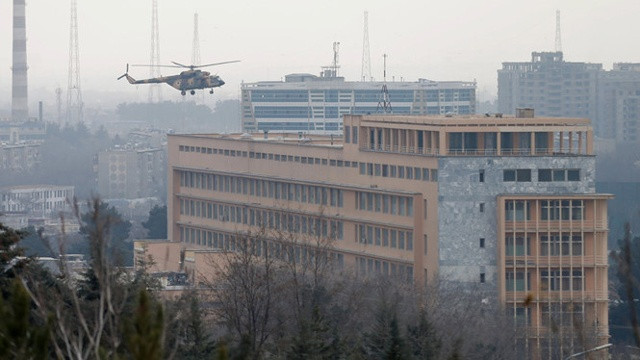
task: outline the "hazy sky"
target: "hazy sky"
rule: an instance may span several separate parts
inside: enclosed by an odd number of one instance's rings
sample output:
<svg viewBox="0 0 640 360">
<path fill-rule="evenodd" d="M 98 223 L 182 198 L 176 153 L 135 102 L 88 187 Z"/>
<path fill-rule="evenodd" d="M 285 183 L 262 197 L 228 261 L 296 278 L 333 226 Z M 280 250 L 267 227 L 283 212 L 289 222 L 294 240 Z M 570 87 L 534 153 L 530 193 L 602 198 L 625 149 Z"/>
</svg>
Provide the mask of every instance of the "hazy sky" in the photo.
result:
<svg viewBox="0 0 640 360">
<path fill-rule="evenodd" d="M 527 1 L 512 0 L 384 1 L 373 0 L 325 1 L 277 0 L 264 1 L 158 0 L 159 12 L 161 61 L 166 64 L 171 60 L 187 63 L 192 59 L 193 14 L 198 11 L 202 62 L 215 62 L 238 59 L 243 62 L 213 68 L 227 83 L 214 94 L 214 99 L 238 98 L 241 81 L 280 80 L 286 73 L 301 72 L 319 73 L 320 66 L 330 64 L 332 57 L 332 41 L 340 41 L 341 74 L 352 80 L 360 79 L 363 39 L 363 11 L 368 10 L 370 47 L 373 76 L 382 79 L 382 53 L 388 53 L 388 78 L 448 80 L 478 81 L 480 101 L 496 95 L 496 71 L 503 61 L 528 61 L 531 51 L 553 50 L 555 34 L 555 10 L 562 10 L 562 42 L 566 61 L 602 62 L 607 69 L 616 61 L 640 62 L 640 22 L 636 21 L 640 10 L 640 1 L 545 0 Z M 137 87 L 115 79 L 124 72 L 125 63 L 149 63 L 152 0 L 78 0 L 80 56 L 83 94 L 87 105 L 110 107 L 116 101 L 146 100 L 148 89 L 143 84 Z M 55 87 L 67 88 L 69 29 L 69 0 L 27 0 L 27 22 L 30 104 L 42 99 L 53 107 Z M 0 83 L 0 108 L 10 107 L 12 10 L 12 0 L 1 0 L 0 5 Z M 163 93 L 165 99 L 180 99 L 179 92 L 164 84 Z M 149 72 L 145 67 L 129 71 L 136 78 L 146 78 Z M 172 69 L 163 69 L 163 74 L 169 75 Z"/>
</svg>

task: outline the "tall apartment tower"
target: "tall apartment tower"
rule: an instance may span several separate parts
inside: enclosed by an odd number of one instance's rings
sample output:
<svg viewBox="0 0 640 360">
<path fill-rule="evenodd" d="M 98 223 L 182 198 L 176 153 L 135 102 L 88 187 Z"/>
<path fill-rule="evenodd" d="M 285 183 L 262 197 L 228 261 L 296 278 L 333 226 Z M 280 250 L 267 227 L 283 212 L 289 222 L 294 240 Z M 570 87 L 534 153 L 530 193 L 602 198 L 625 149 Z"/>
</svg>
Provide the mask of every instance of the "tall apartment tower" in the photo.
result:
<svg viewBox="0 0 640 360">
<path fill-rule="evenodd" d="M 420 285 L 435 279 L 477 292 L 478 305 L 505 309 L 522 336 L 520 347 L 547 359 L 558 353 L 569 355 L 576 349 L 608 343 L 607 236 L 607 202 L 611 195 L 596 193 L 592 127 L 588 119 L 535 117 L 531 109 L 520 109 L 515 117 L 457 116 L 345 115 L 342 139 L 329 136 L 300 137 L 296 134 L 168 135 L 168 199 L 169 239 L 187 248 L 233 249 L 238 233 L 267 231 L 260 251 L 275 251 L 277 257 L 283 233 L 301 243 L 295 254 L 305 257 L 305 236 L 319 236 L 333 239 L 333 257 L 338 264 L 366 276 L 391 276 Z"/>
<path fill-rule="evenodd" d="M 498 72 L 498 112 L 514 115 L 516 108 L 534 108 L 537 114 L 541 116 L 560 117 L 581 117 L 596 120 L 597 81 L 598 75 L 602 70 L 602 64 L 564 61 L 562 52 L 533 52 L 531 62 L 504 62 L 502 68 Z"/>
<path fill-rule="evenodd" d="M 12 121 L 23 121 L 27 120 L 29 116 L 28 109 L 28 91 L 26 37 L 26 25 L 25 0 L 13 0 L 13 52 L 12 75 Z"/>
</svg>

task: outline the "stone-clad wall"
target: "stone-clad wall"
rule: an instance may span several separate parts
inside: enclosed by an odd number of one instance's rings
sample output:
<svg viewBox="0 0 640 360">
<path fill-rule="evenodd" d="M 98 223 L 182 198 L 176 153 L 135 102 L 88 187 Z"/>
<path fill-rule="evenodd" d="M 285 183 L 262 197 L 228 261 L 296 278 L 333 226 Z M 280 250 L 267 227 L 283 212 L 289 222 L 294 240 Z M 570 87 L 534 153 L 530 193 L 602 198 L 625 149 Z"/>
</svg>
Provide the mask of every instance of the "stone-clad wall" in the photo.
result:
<svg viewBox="0 0 640 360">
<path fill-rule="evenodd" d="M 485 273 L 486 284 L 480 284 L 488 291 L 497 294 L 497 265 L 497 218 L 497 196 L 503 194 L 566 194 L 595 193 L 595 157 L 590 156 L 553 157 L 444 157 L 439 159 L 438 198 L 439 265 L 441 279 L 476 284 L 480 283 L 480 273 Z M 580 169 L 580 182 L 538 182 L 538 168 L 549 169 Z M 503 169 L 531 169 L 532 182 L 503 182 Z M 483 168 L 485 173 L 485 183 L 479 183 L 479 172 Z M 480 249 L 480 238 L 485 238 L 485 247 Z M 480 212 L 480 203 L 484 203 L 484 212 Z"/>
</svg>

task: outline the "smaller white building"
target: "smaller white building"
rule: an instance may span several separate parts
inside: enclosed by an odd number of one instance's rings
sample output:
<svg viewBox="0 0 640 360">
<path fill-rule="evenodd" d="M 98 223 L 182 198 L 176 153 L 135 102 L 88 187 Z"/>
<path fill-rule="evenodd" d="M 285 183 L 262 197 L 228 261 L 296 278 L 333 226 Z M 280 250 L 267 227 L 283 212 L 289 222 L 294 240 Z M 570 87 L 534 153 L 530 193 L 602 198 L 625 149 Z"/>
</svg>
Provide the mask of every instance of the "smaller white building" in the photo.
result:
<svg viewBox="0 0 640 360">
<path fill-rule="evenodd" d="M 5 213 L 26 213 L 32 216 L 47 217 L 58 214 L 60 212 L 66 212 L 71 210 L 71 203 L 74 197 L 74 186 L 42 185 L 24 185 L 22 186 L 5 187 L 0 189 L 0 212 Z"/>
</svg>

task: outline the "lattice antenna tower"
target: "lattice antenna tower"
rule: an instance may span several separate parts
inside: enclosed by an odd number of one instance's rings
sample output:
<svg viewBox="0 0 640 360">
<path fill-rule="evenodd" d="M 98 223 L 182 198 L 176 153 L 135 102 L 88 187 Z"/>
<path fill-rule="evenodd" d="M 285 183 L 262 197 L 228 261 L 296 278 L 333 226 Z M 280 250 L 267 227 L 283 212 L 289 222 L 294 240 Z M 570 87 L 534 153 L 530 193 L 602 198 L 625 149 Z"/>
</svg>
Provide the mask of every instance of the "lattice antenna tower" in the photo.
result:
<svg viewBox="0 0 640 360">
<path fill-rule="evenodd" d="M 150 77 L 152 78 L 161 76 L 160 66 L 160 54 L 159 31 L 158 21 L 157 0 L 152 0 L 152 20 L 151 39 L 150 68 Z M 162 101 L 162 94 L 160 84 L 154 84 L 149 87 L 149 93 L 148 100 L 150 103 L 154 101 L 154 96 L 157 101 Z"/>
<path fill-rule="evenodd" d="M 79 54 L 78 32 L 77 9 L 77 0 L 71 0 L 70 21 L 69 63 L 68 74 L 67 101 L 67 113 L 66 115 L 67 123 L 74 123 L 83 121 L 83 105 L 81 89 Z"/>
<path fill-rule="evenodd" d="M 58 86 L 55 90 L 56 99 L 57 111 L 57 123 L 62 126 L 62 89 Z"/>
<path fill-rule="evenodd" d="M 198 21 L 198 15 L 196 12 L 194 15 L 194 29 L 192 49 L 192 57 L 191 64 L 194 65 L 200 65 L 201 61 L 200 52 L 200 46 L 199 35 L 198 26 L 199 28 Z"/>
<path fill-rule="evenodd" d="M 392 107 L 386 82 L 386 64 L 387 54 L 383 54 L 383 85 L 381 91 L 380 99 L 377 106 L 377 112 L 389 113 L 392 112 Z"/>
<path fill-rule="evenodd" d="M 363 47 L 362 62 L 361 81 L 371 81 L 372 79 L 371 73 L 370 54 L 369 38 L 368 25 L 368 13 L 366 10 L 364 13 L 364 24 Z"/>
<path fill-rule="evenodd" d="M 560 16 L 560 12 L 558 9 L 556 12 L 556 26 L 555 47 L 555 51 L 558 52 L 562 52 L 561 30 Z"/>
</svg>

